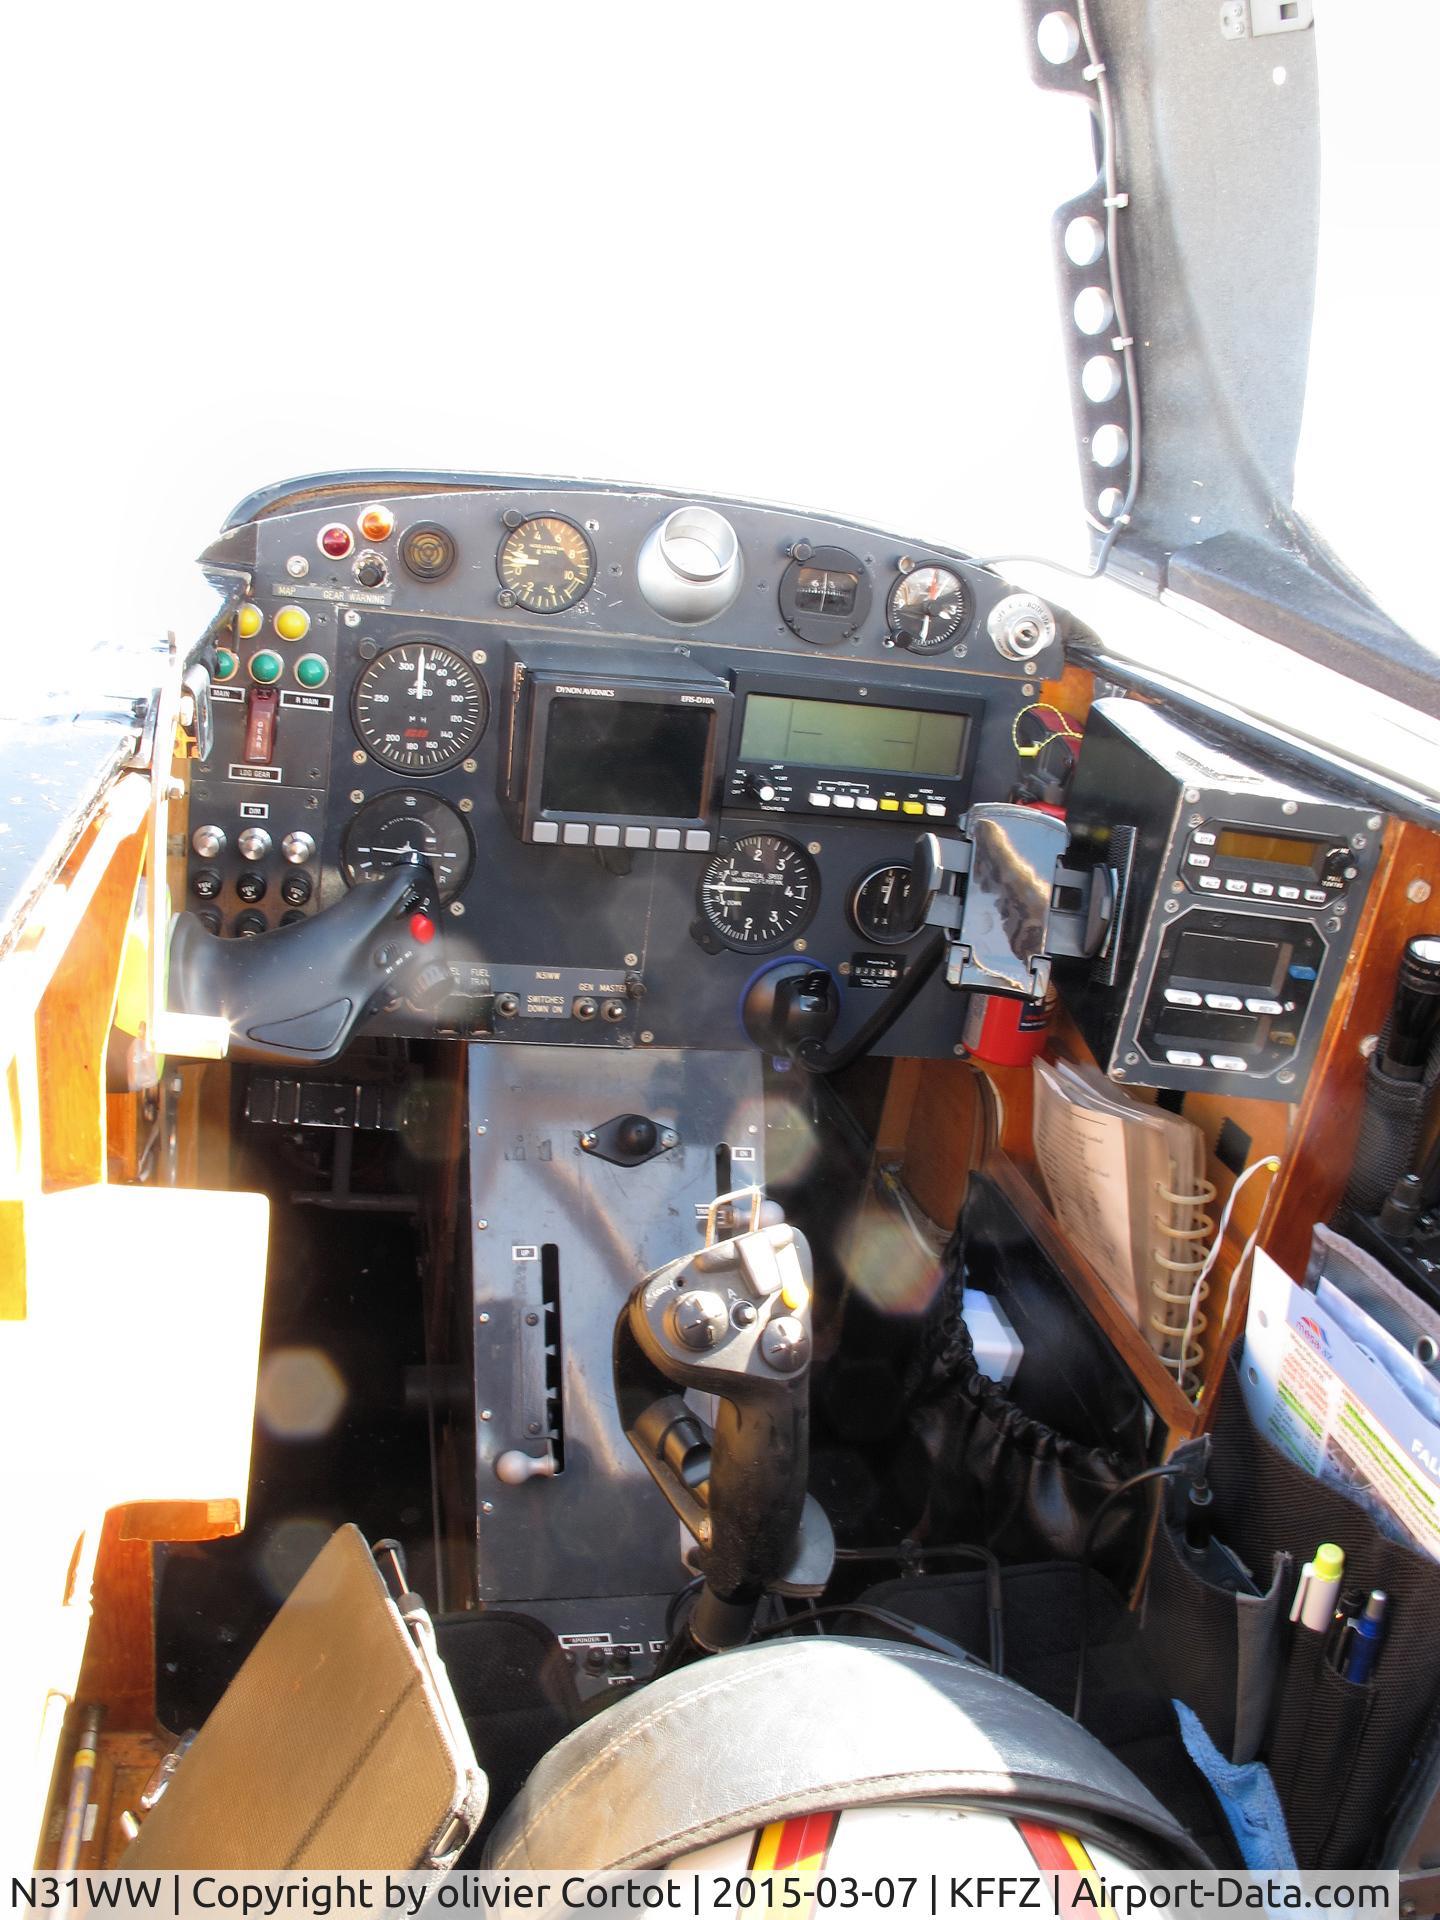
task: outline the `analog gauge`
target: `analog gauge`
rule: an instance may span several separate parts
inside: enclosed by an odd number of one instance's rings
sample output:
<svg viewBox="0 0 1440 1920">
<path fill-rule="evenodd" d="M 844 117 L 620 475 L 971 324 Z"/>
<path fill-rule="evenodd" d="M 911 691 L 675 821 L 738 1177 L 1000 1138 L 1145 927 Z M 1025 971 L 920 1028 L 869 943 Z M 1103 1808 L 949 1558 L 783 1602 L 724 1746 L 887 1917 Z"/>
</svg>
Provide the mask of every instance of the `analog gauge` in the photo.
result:
<svg viewBox="0 0 1440 1920">
<path fill-rule="evenodd" d="M 358 675 L 351 704 L 354 729 L 371 756 L 389 769 L 413 775 L 432 775 L 454 766 L 468 755 L 482 736 L 489 715 L 486 688 L 470 664 L 455 652 L 418 635 L 381 653 Z"/>
<path fill-rule="evenodd" d="M 866 940 L 883 945 L 901 944 L 910 939 L 914 931 L 910 924 L 911 871 L 905 866 L 890 864 L 873 869 L 858 882 L 851 896 L 850 916 L 858 932 Z"/>
<path fill-rule="evenodd" d="M 475 855 L 467 824 L 453 807 L 433 794 L 397 790 L 382 794 L 365 803 L 352 817 L 344 832 L 341 856 L 342 871 L 348 886 L 379 879 L 391 868 L 420 856 L 431 864 L 441 900 L 448 901 L 461 891 L 470 875 Z"/>
<path fill-rule="evenodd" d="M 738 838 L 706 867 L 700 886 L 700 905 L 704 920 L 714 935 L 726 945 L 743 951 L 758 951 L 777 946 L 797 936 L 809 922 L 818 903 L 820 876 L 813 858 L 797 843 L 777 834 L 757 833 Z"/>
<path fill-rule="evenodd" d="M 499 549 L 497 568 L 503 586 L 519 605 L 535 613 L 552 614 L 569 609 L 583 598 L 595 574 L 595 555 L 585 532 L 569 521 L 554 515 L 524 519 L 507 533 Z"/>
<path fill-rule="evenodd" d="M 832 646 L 857 637 L 871 609 L 871 583 L 863 561 L 856 554 L 838 547 L 811 548 L 808 543 L 799 543 L 792 551 L 794 555 L 781 578 L 778 593 L 779 609 L 788 627 L 799 638 L 815 646 Z"/>
<path fill-rule="evenodd" d="M 918 653 L 933 652 L 949 644 L 969 621 L 970 603 L 964 583 L 952 570 L 928 564 L 901 576 L 891 590 L 888 606 L 889 625 L 896 643 Z"/>
</svg>

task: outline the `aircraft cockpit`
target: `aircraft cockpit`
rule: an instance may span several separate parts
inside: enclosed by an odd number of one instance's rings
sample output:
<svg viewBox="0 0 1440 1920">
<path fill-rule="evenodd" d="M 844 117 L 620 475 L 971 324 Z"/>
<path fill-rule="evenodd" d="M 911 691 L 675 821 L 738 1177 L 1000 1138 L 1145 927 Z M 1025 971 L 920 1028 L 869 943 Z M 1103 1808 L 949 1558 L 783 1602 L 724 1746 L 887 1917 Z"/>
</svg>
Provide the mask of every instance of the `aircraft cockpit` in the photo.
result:
<svg viewBox="0 0 1440 1920">
<path fill-rule="evenodd" d="M 720 1874 L 739 1912 L 794 1873 L 817 1908 L 909 1861 L 919 1872 L 1394 1872 L 1409 1913 L 1440 1904 L 1440 1694 L 1430 1628 L 1440 1594 L 1440 825 L 1434 657 L 1336 560 L 1293 497 L 1305 384 L 1282 351 L 1305 341 L 1315 261 L 1299 132 L 1315 83 L 1310 6 L 1226 5 L 1217 24 L 1138 4 L 1025 4 L 1031 77 L 1086 106 L 1096 167 L 1052 227 L 1091 566 L 1079 570 L 817 509 L 689 487 L 400 465 L 303 473 L 247 494 L 197 555 L 207 616 L 126 671 L 0 725 L 0 965 L 8 1094 L 0 1205 L 0 1440 L 34 1577 L 8 1598 L 0 1681 L 10 1839 L 60 1886 L 79 1871 Z M 1227 326 L 1209 279 L 1225 222 L 1224 278 L 1274 330 Z M 1192 94 L 1244 129 L 1198 154 Z"/>
</svg>

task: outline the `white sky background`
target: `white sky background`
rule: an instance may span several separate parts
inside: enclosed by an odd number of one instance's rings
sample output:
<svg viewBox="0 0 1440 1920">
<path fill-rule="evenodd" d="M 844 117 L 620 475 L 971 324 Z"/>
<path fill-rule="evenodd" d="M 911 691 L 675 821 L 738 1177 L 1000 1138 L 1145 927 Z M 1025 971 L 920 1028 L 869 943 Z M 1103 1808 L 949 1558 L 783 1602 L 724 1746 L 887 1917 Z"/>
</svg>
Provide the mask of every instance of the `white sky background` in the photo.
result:
<svg viewBox="0 0 1440 1920">
<path fill-rule="evenodd" d="M 185 629 L 214 605 L 190 560 L 250 488 L 308 470 L 389 464 L 589 475 L 793 500 L 981 550 L 1040 539 L 1084 553 L 1048 237 L 1049 211 L 1088 175 L 1081 110 L 1033 91 L 1012 0 L 799 6 L 645 0 L 511 5 L 143 4 L 135 7 L 26 7 L 8 26 L 9 248 L 29 265 L 11 302 L 9 473 L 26 479 L 12 508 L 48 560 L 35 609 L 49 633 L 73 628 L 78 587 L 96 624 Z"/>
<path fill-rule="evenodd" d="M 1440 181 L 1433 51 L 1437 14 L 1432 0 L 1316 0 L 1322 141 L 1322 222 L 1309 388 L 1296 477 L 1296 503 L 1397 621 L 1440 653 L 1440 622 L 1435 611 L 1436 463 L 1440 456 L 1440 376 L 1437 372 L 1437 314 L 1440 310 Z"/>
<path fill-rule="evenodd" d="M 1049 212 L 1091 173 L 1085 111 L 1030 87 L 1017 0 L 832 0 L 826 5 L 549 0 L 549 4 L 142 4 L 27 7 L 10 22 L 0 130 L 6 153 L 9 294 L 4 511 L 11 675 L 55 676 L 59 649 L 144 631 L 193 631 L 214 603 L 191 562 L 232 505 L 254 486 L 309 470 L 393 464 L 579 474 L 803 502 L 974 551 L 1040 550 L 1083 562 L 1084 539 L 1048 236 Z M 1351 541 L 1349 462 L 1315 490 L 1324 527 L 1362 575 L 1393 579 L 1395 468 Z M 1388 144 L 1369 158 L 1409 163 L 1399 139 L 1425 61 L 1395 61 L 1394 21 L 1426 0 L 1396 0 L 1382 85 Z M 1363 436 L 1368 414 L 1353 403 L 1355 339 L 1339 328 L 1332 350 L 1345 377 L 1334 421 Z M 1384 426 L 1400 431 L 1416 401 L 1391 353 Z M 1364 0 L 1328 0 L 1363 49 Z M 1416 102 L 1413 139 L 1430 138 L 1434 111 Z M 1418 323 L 1418 270 L 1403 292 Z M 1412 193 L 1405 218 L 1435 217 Z"/>
</svg>

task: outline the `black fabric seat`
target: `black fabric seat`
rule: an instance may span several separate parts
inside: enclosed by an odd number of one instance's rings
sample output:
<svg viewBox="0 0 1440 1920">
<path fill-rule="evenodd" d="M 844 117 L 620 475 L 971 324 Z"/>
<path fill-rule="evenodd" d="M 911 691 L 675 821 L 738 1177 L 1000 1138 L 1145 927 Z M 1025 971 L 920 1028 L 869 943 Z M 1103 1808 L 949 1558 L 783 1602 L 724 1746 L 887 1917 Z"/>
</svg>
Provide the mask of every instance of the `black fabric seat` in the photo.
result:
<svg viewBox="0 0 1440 1920">
<path fill-rule="evenodd" d="M 493 1869 L 655 1868 L 709 1843 L 805 1813 L 925 1799 L 982 1805 L 1078 1828 L 1149 1867 L 1207 1866 L 1206 1855 L 1143 1786 L 1083 1728 L 1013 1683 L 928 1650 L 880 1641 L 826 1637 L 756 1645 L 683 1668 L 634 1693 L 566 1737 L 543 1758 L 490 1837 L 485 1863 Z"/>
</svg>

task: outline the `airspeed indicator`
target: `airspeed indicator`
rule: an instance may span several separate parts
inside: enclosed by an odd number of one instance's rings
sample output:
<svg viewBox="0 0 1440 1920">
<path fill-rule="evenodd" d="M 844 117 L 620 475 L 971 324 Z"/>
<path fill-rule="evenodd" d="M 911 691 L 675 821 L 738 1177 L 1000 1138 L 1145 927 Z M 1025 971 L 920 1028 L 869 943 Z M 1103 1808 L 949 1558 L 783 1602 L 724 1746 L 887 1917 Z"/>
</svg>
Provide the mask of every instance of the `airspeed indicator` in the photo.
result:
<svg viewBox="0 0 1440 1920">
<path fill-rule="evenodd" d="M 423 636 L 413 636 L 378 655 L 358 675 L 352 700 L 352 718 L 356 733 L 372 757 L 394 771 L 415 775 L 437 774 L 461 762 L 479 741 L 489 716 L 485 685 L 465 658 Z"/>
</svg>

